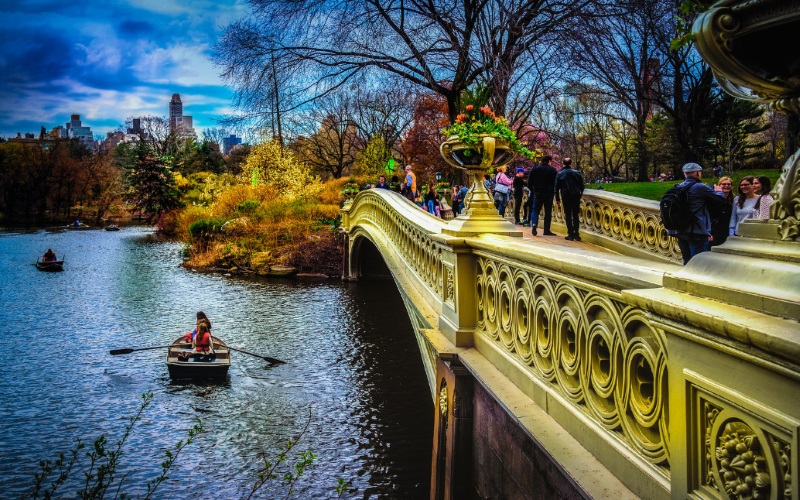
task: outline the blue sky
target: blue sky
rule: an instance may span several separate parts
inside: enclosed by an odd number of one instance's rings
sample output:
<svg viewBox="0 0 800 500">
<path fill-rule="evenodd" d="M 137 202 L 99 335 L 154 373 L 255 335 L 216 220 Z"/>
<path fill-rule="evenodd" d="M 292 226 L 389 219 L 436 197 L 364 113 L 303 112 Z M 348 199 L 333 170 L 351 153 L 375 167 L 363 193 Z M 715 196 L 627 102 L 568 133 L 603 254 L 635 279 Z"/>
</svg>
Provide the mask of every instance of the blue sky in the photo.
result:
<svg viewBox="0 0 800 500">
<path fill-rule="evenodd" d="M 121 126 L 126 118 L 147 115 L 168 117 L 168 104 L 173 93 L 179 93 L 183 102 L 184 114 L 192 116 L 199 136 L 204 128 L 218 127 L 215 120 L 231 112 L 231 91 L 224 86 L 210 58 L 216 40 L 226 26 L 247 13 L 246 0 L 106 0 L 18 0 L 0 2 L 0 136 L 11 137 L 27 132 L 38 133 L 42 125 L 49 131 L 58 124 L 64 126 L 72 114 L 80 114 L 83 126 L 90 126 L 96 137 Z"/>
</svg>

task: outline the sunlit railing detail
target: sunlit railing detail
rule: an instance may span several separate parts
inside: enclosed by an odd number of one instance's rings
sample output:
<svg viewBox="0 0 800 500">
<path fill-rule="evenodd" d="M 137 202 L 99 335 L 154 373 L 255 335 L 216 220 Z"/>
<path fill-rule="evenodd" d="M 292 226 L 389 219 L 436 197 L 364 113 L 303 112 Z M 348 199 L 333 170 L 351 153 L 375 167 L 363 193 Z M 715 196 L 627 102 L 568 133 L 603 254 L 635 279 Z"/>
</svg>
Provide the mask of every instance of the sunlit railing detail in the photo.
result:
<svg viewBox="0 0 800 500">
<path fill-rule="evenodd" d="M 772 313 L 795 309 L 778 306 L 798 296 L 790 285 L 781 295 L 752 297 L 781 304 L 756 309 L 742 306 L 711 286 L 712 295 L 694 293 L 706 277 L 702 266 L 653 265 L 647 258 L 635 259 L 563 247 L 555 252 L 552 245 L 488 233 L 459 237 L 443 231 L 447 222 L 429 215 L 392 193 L 363 192 L 344 210 L 342 228 L 347 234 L 347 251 L 357 255 L 360 238 L 370 238 L 392 268 L 408 302 L 434 398 L 441 394 L 436 367 L 468 356 L 489 362 L 530 399 L 511 411 L 524 413 L 537 404 L 597 457 L 626 485 L 646 499 L 664 496 L 710 498 L 797 498 L 797 451 L 792 449 L 800 437 L 800 418 L 796 407 L 800 349 L 795 339 L 798 319 Z M 582 228 L 610 240 L 643 249 L 641 257 L 676 258 L 672 240 L 666 237 L 653 204 L 606 193 L 589 192 L 582 204 Z M 784 259 L 769 263 L 779 286 L 787 276 L 798 276 L 795 267 L 800 258 L 795 250 L 771 243 L 768 248 Z M 749 246 L 738 261 L 736 245 L 727 244 L 722 250 L 697 257 L 731 270 L 752 258 Z M 603 272 L 607 261 L 614 272 Z M 747 245 L 747 238 L 732 243 Z"/>
<path fill-rule="evenodd" d="M 593 287 L 582 286 L 577 279 L 551 275 L 526 266 L 503 263 L 489 255 L 481 255 L 478 261 L 478 331 L 526 366 L 531 373 L 555 387 L 574 404 L 607 429 L 616 433 L 630 445 L 630 449 L 652 463 L 668 468 L 669 450 L 668 442 L 666 345 L 663 335 L 651 327 L 645 313 L 616 299 L 614 292 L 600 293 Z"/>
<path fill-rule="evenodd" d="M 581 200 L 580 219 L 580 231 L 597 234 L 616 241 L 677 262 L 682 261 L 676 239 L 669 236 L 661 223 L 659 215 L 658 202 L 646 200 L 629 196 L 595 190 L 586 190 Z M 556 209 L 553 213 L 554 221 L 564 224 L 563 212 Z"/>
</svg>

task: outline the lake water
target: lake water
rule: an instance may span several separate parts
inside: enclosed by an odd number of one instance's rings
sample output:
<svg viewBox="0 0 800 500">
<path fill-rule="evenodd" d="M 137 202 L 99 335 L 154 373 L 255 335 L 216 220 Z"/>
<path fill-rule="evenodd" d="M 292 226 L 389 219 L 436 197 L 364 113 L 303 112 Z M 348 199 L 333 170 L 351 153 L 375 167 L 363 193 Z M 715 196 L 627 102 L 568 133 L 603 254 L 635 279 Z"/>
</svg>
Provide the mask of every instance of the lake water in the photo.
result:
<svg viewBox="0 0 800 500">
<path fill-rule="evenodd" d="M 217 274 L 194 273 L 181 268 L 181 244 L 158 241 L 151 227 L 125 227 L 122 231 L 78 230 L 0 231 L 0 325 L 0 350 L 4 353 L 0 389 L 0 498 L 17 498 L 31 486 L 39 459 L 54 459 L 74 446 L 76 437 L 89 444 L 104 433 L 113 447 L 148 390 L 155 396 L 127 440 L 118 473 L 124 492 L 142 498 L 147 482 L 159 474 L 165 448 L 174 448 L 199 417 L 207 431 L 181 453 L 168 481 L 160 486 L 155 498 L 243 498 L 249 494 L 259 469 L 261 452 L 274 461 L 286 441 L 308 428 L 289 457 L 290 464 L 305 449 L 319 456 L 296 485 L 294 498 L 334 498 L 339 477 L 352 482 L 344 498 L 425 498 L 429 497 L 433 405 L 411 324 L 393 281 L 366 281 L 350 285 L 337 280 L 251 280 Z M 270 367 L 262 360 L 234 351 L 228 380 L 221 383 L 177 383 L 169 379 L 162 348 L 112 357 L 108 350 L 166 345 L 193 327 L 197 310 L 204 310 L 213 322 L 213 332 L 234 347 L 284 360 L 287 364 Z M 66 260 L 64 272 L 42 273 L 32 264 L 49 247 Z M 284 498 L 288 489 L 278 480 L 272 480 L 255 497 Z M 60 495 L 73 498 L 80 472 L 75 470 L 72 481 L 59 490 Z"/>
</svg>

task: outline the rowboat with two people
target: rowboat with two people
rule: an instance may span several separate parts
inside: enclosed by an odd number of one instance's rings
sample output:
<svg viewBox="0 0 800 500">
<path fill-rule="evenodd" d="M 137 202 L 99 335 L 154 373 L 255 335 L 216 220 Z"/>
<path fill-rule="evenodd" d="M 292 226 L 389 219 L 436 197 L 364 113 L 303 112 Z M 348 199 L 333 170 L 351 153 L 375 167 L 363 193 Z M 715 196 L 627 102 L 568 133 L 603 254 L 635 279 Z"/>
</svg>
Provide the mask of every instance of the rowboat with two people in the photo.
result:
<svg viewBox="0 0 800 500">
<path fill-rule="evenodd" d="M 36 267 L 40 270 L 45 271 L 63 271 L 63 260 L 58 260 L 56 255 L 54 251 L 49 247 L 48 249 L 41 258 L 41 262 L 37 257 Z"/>
<path fill-rule="evenodd" d="M 213 353 L 209 355 L 202 355 L 192 354 L 192 345 L 183 334 L 175 340 L 169 347 L 166 358 L 166 362 L 170 377 L 175 380 L 196 379 L 224 379 L 227 375 L 231 361 L 229 347 L 223 340 L 215 336 L 211 337 L 213 344 Z"/>
</svg>

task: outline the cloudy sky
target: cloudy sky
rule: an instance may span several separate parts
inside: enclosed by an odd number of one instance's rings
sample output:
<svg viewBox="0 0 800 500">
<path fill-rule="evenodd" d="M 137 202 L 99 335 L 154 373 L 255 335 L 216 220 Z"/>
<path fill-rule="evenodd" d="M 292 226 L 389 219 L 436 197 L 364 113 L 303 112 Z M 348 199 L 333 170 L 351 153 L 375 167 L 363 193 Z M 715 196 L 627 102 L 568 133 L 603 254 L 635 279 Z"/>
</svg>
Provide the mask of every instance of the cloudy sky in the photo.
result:
<svg viewBox="0 0 800 500">
<path fill-rule="evenodd" d="M 210 58 L 215 42 L 225 26 L 247 14 L 246 0 L 18 0 L 0 2 L 0 136 L 10 137 L 27 132 L 38 134 L 41 126 L 49 130 L 58 125 L 64 126 L 72 114 L 79 114 L 84 126 L 90 126 L 96 137 L 121 126 L 128 117 L 149 115 L 168 117 L 168 104 L 173 93 L 179 93 L 183 102 L 184 114 L 192 116 L 198 135 L 205 128 L 217 126 L 215 120 L 232 111 L 230 98 L 233 93 L 224 86 Z"/>
</svg>

